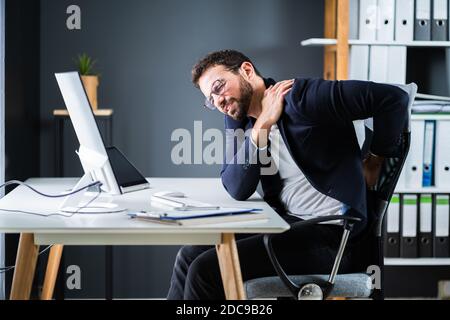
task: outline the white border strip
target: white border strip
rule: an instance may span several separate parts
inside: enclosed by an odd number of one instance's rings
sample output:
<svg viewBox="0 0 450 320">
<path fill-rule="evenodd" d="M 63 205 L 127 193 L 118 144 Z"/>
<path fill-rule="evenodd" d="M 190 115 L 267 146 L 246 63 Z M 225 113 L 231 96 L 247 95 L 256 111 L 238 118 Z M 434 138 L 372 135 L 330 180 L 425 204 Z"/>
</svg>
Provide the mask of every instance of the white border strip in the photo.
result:
<svg viewBox="0 0 450 320">
<path fill-rule="evenodd" d="M 5 77 L 5 0 L 0 0 L 0 184 L 4 183 L 5 175 L 5 83 L 4 85 Z M 0 267 L 5 267 L 5 251 L 4 234 L 0 234 Z M 4 273 L 0 273 L 0 300 L 5 300 L 5 278 Z M 0 197 L 4 196 L 4 188 L 0 192 Z"/>
</svg>

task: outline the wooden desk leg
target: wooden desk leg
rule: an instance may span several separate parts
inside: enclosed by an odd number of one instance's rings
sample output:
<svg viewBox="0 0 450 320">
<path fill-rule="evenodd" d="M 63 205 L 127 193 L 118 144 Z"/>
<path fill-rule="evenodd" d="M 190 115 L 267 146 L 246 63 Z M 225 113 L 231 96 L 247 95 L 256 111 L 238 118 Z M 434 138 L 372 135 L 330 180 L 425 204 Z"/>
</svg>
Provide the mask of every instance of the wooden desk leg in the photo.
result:
<svg viewBox="0 0 450 320">
<path fill-rule="evenodd" d="M 226 300 L 246 300 L 246 295 L 244 289 L 238 254 L 234 234 L 222 234 L 222 243 L 216 247 L 222 279 L 225 291 Z"/>
<path fill-rule="evenodd" d="M 54 290 L 60 264 L 62 254 L 63 250 L 63 245 L 52 245 L 54 246 L 50 249 L 45 276 L 43 288 L 41 296 L 41 300 L 51 300 L 53 297 Z"/>
<path fill-rule="evenodd" d="M 34 244 L 34 234 L 21 234 L 20 237 L 18 250 L 16 259 L 16 263 L 13 278 L 12 286 L 10 296 L 10 300 L 28 300 L 30 297 L 35 271 L 37 261 L 39 253 L 39 246 Z"/>
</svg>

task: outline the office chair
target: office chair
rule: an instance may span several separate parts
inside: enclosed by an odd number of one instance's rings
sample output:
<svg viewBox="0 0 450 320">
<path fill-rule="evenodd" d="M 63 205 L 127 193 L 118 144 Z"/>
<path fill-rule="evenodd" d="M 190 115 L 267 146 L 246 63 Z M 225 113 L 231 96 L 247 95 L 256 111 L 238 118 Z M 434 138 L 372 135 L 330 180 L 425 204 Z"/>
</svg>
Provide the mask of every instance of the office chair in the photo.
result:
<svg viewBox="0 0 450 320">
<path fill-rule="evenodd" d="M 261 299 L 270 298 L 308 300 L 320 300 L 328 298 L 370 298 L 376 300 L 384 300 L 383 283 L 384 256 L 383 247 L 383 222 L 385 214 L 398 180 L 409 150 L 411 127 L 411 110 L 417 90 L 417 85 L 413 83 L 407 85 L 396 85 L 408 93 L 409 97 L 408 111 L 408 120 L 404 128 L 399 149 L 395 157 L 384 159 L 381 172 L 375 187 L 368 191 L 367 197 L 368 219 L 368 225 L 362 236 L 358 235 L 358 244 L 364 251 L 370 253 L 354 268 L 357 272 L 345 274 L 338 274 L 341 261 L 353 226 L 361 220 L 355 217 L 347 216 L 335 216 L 321 217 L 294 223 L 288 232 L 302 232 L 303 228 L 323 222 L 341 220 L 343 221 L 343 234 L 330 275 L 287 275 L 278 260 L 271 241 L 279 235 L 264 235 L 264 244 L 270 259 L 278 276 L 259 278 L 246 281 L 244 285 L 248 299 Z M 370 149 L 372 130 L 366 127 L 366 136 L 362 150 L 363 154 Z M 368 273 L 375 272 L 368 266 L 379 266 L 379 286 L 374 286 L 372 276 Z"/>
</svg>

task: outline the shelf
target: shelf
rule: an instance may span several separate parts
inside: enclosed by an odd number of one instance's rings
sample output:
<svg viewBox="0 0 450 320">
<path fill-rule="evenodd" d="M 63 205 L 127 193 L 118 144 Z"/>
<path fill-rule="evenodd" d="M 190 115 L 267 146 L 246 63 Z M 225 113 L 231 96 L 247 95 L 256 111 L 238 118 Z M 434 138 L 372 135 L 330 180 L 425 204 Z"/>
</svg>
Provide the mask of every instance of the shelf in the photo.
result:
<svg viewBox="0 0 450 320">
<path fill-rule="evenodd" d="M 385 42 L 379 41 L 354 40 L 349 40 L 349 45 L 363 45 L 386 46 L 396 46 L 419 47 L 450 47 L 450 41 L 417 41 L 407 42 L 389 41 Z M 337 45 L 337 39 L 316 38 L 313 38 L 302 41 L 301 44 L 303 46 L 320 46 Z"/>
<path fill-rule="evenodd" d="M 421 188 L 412 189 L 404 188 L 399 188 L 395 189 L 394 193 L 411 194 L 428 194 L 426 193 L 435 194 L 450 194 L 450 188 L 444 188 L 428 187 L 425 187 Z"/>
<path fill-rule="evenodd" d="M 385 257 L 384 262 L 386 266 L 450 266 L 450 258 L 410 258 L 412 259 L 406 258 L 386 258 Z"/>
<path fill-rule="evenodd" d="M 450 114 L 446 113 L 438 114 L 440 113 L 432 113 L 428 114 L 413 114 L 411 118 L 412 121 L 417 120 L 450 120 Z"/>
<path fill-rule="evenodd" d="M 111 109 L 95 109 L 97 110 L 93 110 L 94 115 L 97 116 L 110 116 L 113 114 L 113 110 Z M 68 110 L 66 109 L 56 109 L 54 110 L 53 111 L 53 115 L 56 116 L 69 116 Z"/>
</svg>

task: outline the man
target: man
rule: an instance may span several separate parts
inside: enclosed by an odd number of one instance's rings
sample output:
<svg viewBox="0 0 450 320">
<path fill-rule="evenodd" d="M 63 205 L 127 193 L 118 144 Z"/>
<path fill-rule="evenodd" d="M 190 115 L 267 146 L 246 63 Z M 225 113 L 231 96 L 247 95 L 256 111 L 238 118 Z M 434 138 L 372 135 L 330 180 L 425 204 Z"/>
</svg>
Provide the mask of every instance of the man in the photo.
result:
<svg viewBox="0 0 450 320">
<path fill-rule="evenodd" d="M 209 54 L 194 66 L 192 72 L 193 82 L 206 97 L 205 106 L 210 109 L 216 109 L 225 114 L 225 129 L 252 131 L 243 141 L 227 138 L 227 150 L 234 150 L 234 158 L 224 163 L 221 176 L 224 187 L 232 197 L 238 200 L 247 200 L 255 191 L 260 181 L 262 186 L 265 200 L 289 223 L 320 216 L 348 214 L 364 219 L 355 228 L 341 265 L 340 272 L 348 272 L 356 268 L 351 258 L 358 255 L 355 237 L 362 233 L 367 223 L 366 189 L 375 184 L 384 158 L 395 154 L 399 146 L 401 132 L 407 120 L 408 95 L 400 89 L 389 85 L 358 81 L 327 81 L 320 79 L 297 79 L 277 82 L 262 77 L 249 58 L 237 51 L 227 50 Z M 281 264 L 289 274 L 329 274 L 336 254 L 336 248 L 342 234 L 342 227 L 336 223 L 316 225 L 306 228 L 301 232 L 286 232 L 277 237 L 273 243 Z M 177 254 L 168 299 L 224 299 L 224 293 L 215 249 L 210 246 L 185 246 Z M 243 280 L 275 275 L 262 241 L 262 235 L 238 235 L 236 239 L 240 259 Z M 374 133 L 370 151 L 363 160 L 352 121 L 372 117 L 374 122 Z M 278 169 L 272 175 L 262 174 L 263 165 L 261 159 L 269 151 Z M 238 159 L 245 159 L 244 163 L 239 163 Z"/>
</svg>

